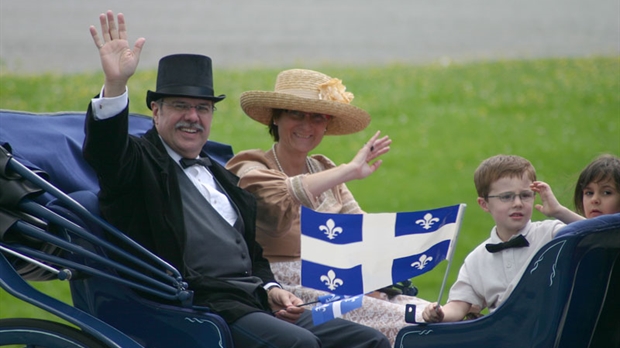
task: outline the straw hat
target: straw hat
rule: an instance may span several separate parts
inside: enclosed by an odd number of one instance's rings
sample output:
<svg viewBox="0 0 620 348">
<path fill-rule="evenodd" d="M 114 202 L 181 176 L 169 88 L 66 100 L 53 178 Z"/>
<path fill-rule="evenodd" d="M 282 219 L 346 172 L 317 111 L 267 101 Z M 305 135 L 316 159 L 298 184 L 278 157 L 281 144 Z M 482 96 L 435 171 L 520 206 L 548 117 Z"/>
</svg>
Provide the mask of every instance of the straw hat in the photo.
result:
<svg viewBox="0 0 620 348">
<path fill-rule="evenodd" d="M 328 124 L 326 135 L 338 135 L 355 133 L 364 129 L 370 122 L 370 115 L 362 109 L 350 104 L 353 97 L 352 93 L 346 92 L 346 88 L 340 80 L 315 71 L 302 69 L 283 70 L 277 77 L 274 91 L 250 91 L 242 93 L 240 97 L 240 104 L 245 113 L 253 119 L 268 126 L 271 120 L 274 109 L 285 109 L 329 115 L 333 117 Z"/>
</svg>

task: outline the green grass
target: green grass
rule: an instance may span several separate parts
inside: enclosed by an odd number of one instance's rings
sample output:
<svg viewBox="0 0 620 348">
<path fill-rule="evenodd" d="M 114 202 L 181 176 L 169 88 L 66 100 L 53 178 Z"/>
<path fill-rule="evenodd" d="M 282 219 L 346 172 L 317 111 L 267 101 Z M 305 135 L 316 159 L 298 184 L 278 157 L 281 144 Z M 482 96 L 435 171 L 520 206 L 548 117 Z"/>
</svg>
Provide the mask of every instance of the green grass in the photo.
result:
<svg viewBox="0 0 620 348">
<path fill-rule="evenodd" d="M 337 162 L 347 162 L 377 129 L 393 138 L 393 145 L 380 170 L 366 180 L 348 183 L 362 207 L 369 212 L 410 211 L 463 203 L 468 204 L 455 257 L 448 279 L 448 287 L 455 280 L 459 267 L 467 253 L 487 237 L 493 224 L 492 218 L 477 206 L 472 173 L 482 160 L 499 153 L 520 155 L 530 160 L 537 169 L 538 178 L 551 184 L 560 201 L 572 209 L 572 191 L 579 171 L 600 153 L 620 154 L 620 60 L 617 56 L 579 59 L 553 59 L 485 62 L 448 66 L 432 65 L 422 66 L 400 65 L 362 67 L 326 66 L 316 69 L 342 79 L 348 90 L 356 94 L 353 104 L 368 110 L 373 118 L 369 127 L 359 134 L 326 138 L 315 152 L 325 154 Z M 0 75 L 0 108 L 42 112 L 76 110 L 84 110 L 90 98 L 98 92 L 103 81 L 102 74 L 29 76 Z M 247 90 L 272 90 L 278 69 L 256 69 L 248 70 L 215 70 L 215 92 L 227 94 L 228 98 L 219 104 L 210 139 L 230 143 L 236 151 L 251 148 L 267 149 L 271 144 L 266 128 L 245 116 L 239 108 L 239 94 Z M 149 114 L 144 102 L 145 90 L 155 88 L 155 71 L 139 71 L 130 82 L 131 112 Z M 422 298 L 436 301 L 446 265 L 445 261 L 433 271 L 414 279 Z M 0 295 L 0 317 L 28 316 L 47 317 L 42 311 L 32 311 L 3 291 Z M 36 285 L 70 303 L 66 285 L 57 282 Z M 533 220 L 545 219 L 540 213 L 534 213 Z"/>
</svg>

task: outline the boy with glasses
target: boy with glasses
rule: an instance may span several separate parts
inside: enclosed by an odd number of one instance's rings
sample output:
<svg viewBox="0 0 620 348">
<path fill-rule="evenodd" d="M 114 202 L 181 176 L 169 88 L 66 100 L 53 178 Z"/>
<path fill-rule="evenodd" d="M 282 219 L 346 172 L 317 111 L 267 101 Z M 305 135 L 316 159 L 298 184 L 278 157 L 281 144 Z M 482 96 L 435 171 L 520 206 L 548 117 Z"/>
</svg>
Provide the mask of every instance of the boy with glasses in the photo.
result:
<svg viewBox="0 0 620 348">
<path fill-rule="evenodd" d="M 551 240 L 564 225 L 561 221 L 551 220 L 532 222 L 531 218 L 534 206 L 535 194 L 531 187 L 536 180 L 535 169 L 529 161 L 519 156 L 505 155 L 497 155 L 483 161 L 475 171 L 474 180 L 478 195 L 477 202 L 483 210 L 491 214 L 495 223 L 489 238 L 473 250 L 466 258 L 459 272 L 457 280 L 450 290 L 448 303 L 442 307 L 435 303 L 430 304 L 424 309 L 423 317 L 426 322 L 441 322 L 460 321 L 469 313 L 478 311 L 487 307 L 492 311 L 504 301 L 519 280 L 524 268 L 538 249 Z M 548 203 L 549 195 L 540 193 L 544 204 Z"/>
</svg>

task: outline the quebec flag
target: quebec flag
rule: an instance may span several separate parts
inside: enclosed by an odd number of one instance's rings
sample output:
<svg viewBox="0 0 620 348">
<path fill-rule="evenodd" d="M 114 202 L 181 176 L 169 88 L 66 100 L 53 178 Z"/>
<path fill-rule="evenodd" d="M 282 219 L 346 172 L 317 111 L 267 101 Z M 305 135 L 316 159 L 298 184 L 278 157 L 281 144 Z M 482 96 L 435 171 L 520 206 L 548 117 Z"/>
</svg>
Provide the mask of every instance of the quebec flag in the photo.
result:
<svg viewBox="0 0 620 348">
<path fill-rule="evenodd" d="M 395 283 L 415 277 L 431 270 L 444 259 L 451 259 L 466 204 L 460 204 L 431 210 L 412 212 L 365 214 L 340 214 L 320 213 L 302 206 L 301 219 L 301 256 L 302 260 L 301 285 L 340 295 L 353 295 L 364 294 Z"/>
</svg>

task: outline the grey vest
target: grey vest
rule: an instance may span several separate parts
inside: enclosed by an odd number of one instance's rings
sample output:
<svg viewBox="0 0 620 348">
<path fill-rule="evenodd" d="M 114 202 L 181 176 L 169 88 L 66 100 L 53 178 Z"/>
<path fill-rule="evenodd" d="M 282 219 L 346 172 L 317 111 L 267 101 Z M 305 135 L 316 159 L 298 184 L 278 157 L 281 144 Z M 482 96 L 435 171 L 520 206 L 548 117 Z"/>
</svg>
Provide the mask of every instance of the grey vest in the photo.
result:
<svg viewBox="0 0 620 348">
<path fill-rule="evenodd" d="M 263 283 L 258 277 L 252 276 L 252 263 L 247 246 L 243 237 L 244 224 L 240 216 L 232 227 L 211 205 L 202 195 L 180 167 L 175 166 L 178 178 L 183 206 L 183 210 L 186 235 L 184 259 L 190 275 L 207 275 L 234 283 L 248 292 L 253 293 L 256 287 Z M 218 185 L 218 190 L 228 196 L 224 190 Z M 229 198 L 229 202 L 237 209 L 235 205 Z M 238 211 L 236 215 L 241 216 Z"/>
</svg>

